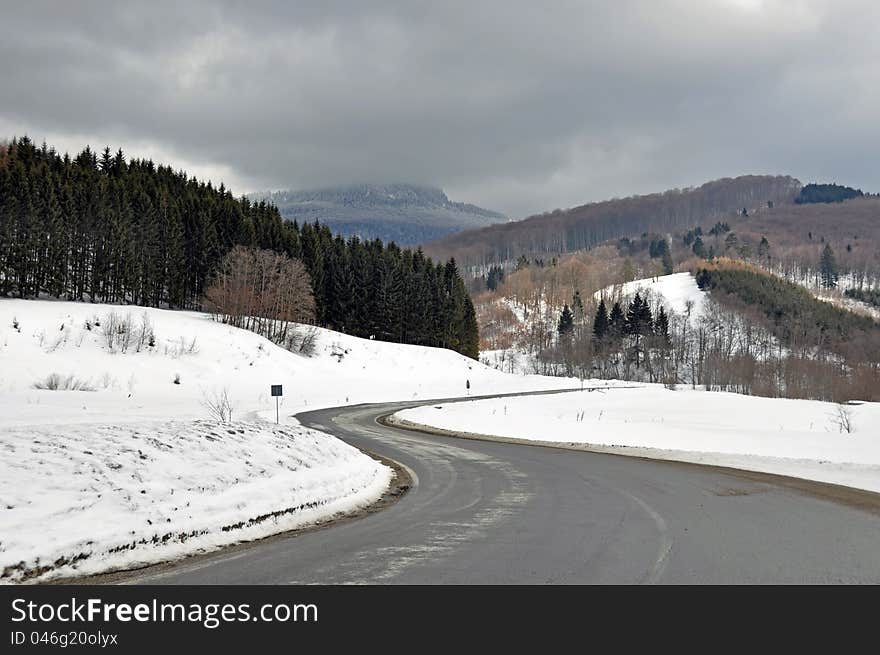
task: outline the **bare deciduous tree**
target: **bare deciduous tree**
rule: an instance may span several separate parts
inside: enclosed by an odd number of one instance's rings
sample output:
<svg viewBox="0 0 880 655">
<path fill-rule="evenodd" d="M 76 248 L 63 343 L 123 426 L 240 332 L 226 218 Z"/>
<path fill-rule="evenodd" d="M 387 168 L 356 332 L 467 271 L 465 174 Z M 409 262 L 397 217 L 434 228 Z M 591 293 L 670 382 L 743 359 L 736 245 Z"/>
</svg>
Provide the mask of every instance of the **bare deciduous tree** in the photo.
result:
<svg viewBox="0 0 880 655">
<path fill-rule="evenodd" d="M 315 305 L 308 274 L 302 262 L 272 251 L 249 249 L 239 245 L 225 257 L 205 293 L 205 305 L 221 322 L 253 331 L 283 346 L 289 342 L 296 323 L 307 323 L 314 319 Z"/>
</svg>

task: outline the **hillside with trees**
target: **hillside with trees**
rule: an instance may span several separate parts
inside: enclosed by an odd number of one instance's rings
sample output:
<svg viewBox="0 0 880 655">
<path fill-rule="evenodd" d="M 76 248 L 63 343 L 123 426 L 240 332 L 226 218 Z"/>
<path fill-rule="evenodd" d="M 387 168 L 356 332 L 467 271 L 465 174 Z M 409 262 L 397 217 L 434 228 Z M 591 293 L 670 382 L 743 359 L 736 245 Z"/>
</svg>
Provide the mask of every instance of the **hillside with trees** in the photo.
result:
<svg viewBox="0 0 880 655">
<path fill-rule="evenodd" d="M 222 185 L 218 188 L 148 160 L 127 160 L 122 152 L 105 149 L 100 155 L 88 148 L 72 158 L 22 138 L 0 146 L 0 296 L 31 298 L 45 296 L 72 300 L 201 310 L 208 286 L 218 273 L 224 257 L 236 246 L 278 253 L 303 262 L 314 302 L 309 309 L 317 323 L 357 336 L 452 349 L 476 358 L 479 336 L 473 306 L 454 260 L 435 263 L 420 251 L 403 250 L 394 244 L 335 236 L 326 225 L 285 221 L 273 205 L 235 197 Z M 273 297 L 287 306 L 290 298 L 280 295 Z"/>
<path fill-rule="evenodd" d="M 880 284 L 880 198 L 866 195 L 835 203 L 810 203 L 779 205 L 756 212 L 747 217 L 733 217 L 730 221 L 731 231 L 737 235 L 737 247 L 727 253 L 757 264 L 790 280 L 816 287 L 828 287 L 827 280 L 822 279 L 821 264 L 827 246 L 831 248 L 839 278 L 846 281 L 845 288 L 870 288 Z"/>
<path fill-rule="evenodd" d="M 722 258 L 699 266 L 694 271 L 697 285 L 734 308 L 752 308 L 759 311 L 765 324 L 782 343 L 788 346 L 796 346 L 804 342 L 838 351 L 846 344 L 859 341 L 880 343 L 880 327 L 870 318 L 855 314 L 818 299 L 803 287 L 739 261 Z"/>
<path fill-rule="evenodd" d="M 442 258 L 453 256 L 462 266 L 481 266 L 514 261 L 521 256 L 546 258 L 589 248 L 615 239 L 635 237 L 646 232 L 668 232 L 687 229 L 697 225 L 771 205 L 790 203 L 802 187 L 796 179 L 785 176 L 743 176 L 709 182 L 699 187 L 594 203 L 566 210 L 559 210 L 522 220 L 459 233 L 425 245 L 427 254 Z"/>
</svg>

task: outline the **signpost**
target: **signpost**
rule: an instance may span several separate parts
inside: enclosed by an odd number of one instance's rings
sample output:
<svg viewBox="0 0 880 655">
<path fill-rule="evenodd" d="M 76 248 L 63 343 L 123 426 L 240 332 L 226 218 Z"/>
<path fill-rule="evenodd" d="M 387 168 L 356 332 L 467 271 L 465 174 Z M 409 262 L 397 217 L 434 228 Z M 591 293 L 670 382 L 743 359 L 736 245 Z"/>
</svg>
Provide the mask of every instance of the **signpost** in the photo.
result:
<svg viewBox="0 0 880 655">
<path fill-rule="evenodd" d="M 279 422 L 279 399 L 282 395 L 282 385 L 271 385 L 271 395 L 276 398 L 276 424 L 280 423 Z"/>
</svg>

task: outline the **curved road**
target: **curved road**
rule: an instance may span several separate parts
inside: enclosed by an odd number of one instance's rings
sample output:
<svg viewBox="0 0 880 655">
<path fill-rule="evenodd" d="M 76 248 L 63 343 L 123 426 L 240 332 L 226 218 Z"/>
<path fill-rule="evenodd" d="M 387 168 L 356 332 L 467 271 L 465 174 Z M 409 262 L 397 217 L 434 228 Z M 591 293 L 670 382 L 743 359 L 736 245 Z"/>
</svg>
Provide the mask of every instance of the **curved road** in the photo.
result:
<svg viewBox="0 0 880 655">
<path fill-rule="evenodd" d="M 331 433 L 361 448 L 387 456 L 410 468 L 416 483 L 399 501 L 383 511 L 324 529 L 268 540 L 240 550 L 188 560 L 168 570 L 139 574 L 132 582 L 157 584 L 446 583 L 797 583 L 880 582 L 880 496 L 730 470 L 577 451 L 435 436 L 379 425 L 376 417 L 424 401 L 319 410 L 297 416 L 303 424 Z"/>
</svg>

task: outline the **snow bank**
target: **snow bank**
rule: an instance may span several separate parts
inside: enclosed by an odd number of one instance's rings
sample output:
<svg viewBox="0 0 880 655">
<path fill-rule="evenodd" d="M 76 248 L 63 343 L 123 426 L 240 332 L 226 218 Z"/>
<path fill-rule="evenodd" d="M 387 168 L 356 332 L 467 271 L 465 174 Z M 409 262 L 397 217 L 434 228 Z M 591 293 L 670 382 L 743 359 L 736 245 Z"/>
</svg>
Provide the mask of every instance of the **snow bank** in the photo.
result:
<svg viewBox="0 0 880 655">
<path fill-rule="evenodd" d="M 204 421 L 123 426 L 85 425 L 60 430 L 56 427 L 14 428 L 0 433 L 3 455 L 0 495 L 2 518 L 0 536 L 0 582 L 80 574 L 139 566 L 293 529 L 365 506 L 381 497 L 394 472 L 340 440 L 314 430 L 261 423 L 220 424 Z"/>
<path fill-rule="evenodd" d="M 660 385 L 646 385 L 640 388 L 621 388 L 602 391 L 476 401 L 423 407 L 404 411 L 395 415 L 405 420 L 449 430 L 526 440 L 613 447 L 619 452 L 783 474 L 856 487 L 880 492 L 880 402 L 847 407 L 854 430 L 850 433 L 841 430 L 838 405 L 816 401 L 777 399 L 683 389 L 672 391 Z M 634 448 L 651 450 L 632 453 Z"/>
</svg>

